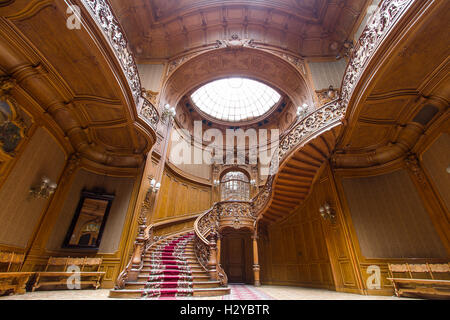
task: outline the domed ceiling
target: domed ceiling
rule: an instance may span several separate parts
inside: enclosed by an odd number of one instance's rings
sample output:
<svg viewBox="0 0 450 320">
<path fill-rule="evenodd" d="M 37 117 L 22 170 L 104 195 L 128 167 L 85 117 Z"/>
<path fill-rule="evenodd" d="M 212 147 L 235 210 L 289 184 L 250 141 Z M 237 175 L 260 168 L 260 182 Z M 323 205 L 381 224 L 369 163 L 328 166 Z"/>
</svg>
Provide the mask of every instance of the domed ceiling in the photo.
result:
<svg viewBox="0 0 450 320">
<path fill-rule="evenodd" d="M 281 96 L 277 91 L 266 85 L 258 81 L 246 78 L 238 77 L 230 77 L 224 79 L 216 80 L 203 85 L 192 93 L 191 99 L 195 106 L 199 108 L 201 112 L 216 119 L 231 122 L 249 121 L 264 115 L 281 100 Z"/>
<path fill-rule="evenodd" d="M 168 59 L 194 49 L 215 44 L 217 40 L 227 39 L 235 33 L 242 39 L 253 39 L 256 43 L 274 46 L 304 57 L 334 57 L 342 48 L 344 42 L 352 36 L 367 7 L 373 1 L 365 0 L 219 0 L 110 0 L 138 60 Z"/>
</svg>

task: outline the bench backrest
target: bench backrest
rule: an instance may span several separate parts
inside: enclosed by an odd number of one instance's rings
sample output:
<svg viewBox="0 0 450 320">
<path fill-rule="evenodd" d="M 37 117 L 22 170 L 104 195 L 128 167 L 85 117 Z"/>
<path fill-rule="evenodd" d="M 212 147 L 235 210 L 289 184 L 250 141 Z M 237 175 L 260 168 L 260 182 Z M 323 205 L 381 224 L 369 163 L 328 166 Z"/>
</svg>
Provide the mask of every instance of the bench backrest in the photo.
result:
<svg viewBox="0 0 450 320">
<path fill-rule="evenodd" d="M 422 276 L 417 278 L 417 274 L 426 274 L 430 279 L 435 279 L 437 273 L 439 274 L 438 278 L 442 278 L 443 273 L 446 279 L 450 277 L 450 263 L 444 264 L 431 264 L 427 263 L 423 264 L 411 264 L 405 263 L 407 264 L 387 264 L 392 277 L 394 277 L 394 273 L 406 273 L 411 279 L 415 278 L 416 279 L 421 279 L 426 278 Z"/>
<path fill-rule="evenodd" d="M 4 272 L 15 271 L 19 271 L 24 261 L 25 255 L 24 253 L 11 252 L 7 251 L 0 251 L 0 263 L 2 266 L 0 269 L 0 271 L 6 271 Z M 16 265 L 15 267 L 13 266 Z M 16 270 L 11 270 L 14 269 Z"/>
<path fill-rule="evenodd" d="M 85 267 L 90 268 L 89 272 L 90 271 L 98 271 L 102 262 L 102 258 L 75 257 L 50 257 L 47 264 L 45 271 L 49 271 L 54 267 L 61 269 L 63 269 L 59 271 L 67 271 L 67 268 L 71 266 L 78 266 L 80 269 L 80 271 L 84 271 Z"/>
</svg>

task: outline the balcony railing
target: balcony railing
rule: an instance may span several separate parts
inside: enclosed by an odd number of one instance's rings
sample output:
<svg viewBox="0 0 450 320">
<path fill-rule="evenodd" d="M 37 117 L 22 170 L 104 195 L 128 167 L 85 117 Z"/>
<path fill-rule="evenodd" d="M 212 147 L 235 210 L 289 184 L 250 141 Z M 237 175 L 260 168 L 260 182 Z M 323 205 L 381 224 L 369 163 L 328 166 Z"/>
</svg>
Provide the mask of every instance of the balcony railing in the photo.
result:
<svg viewBox="0 0 450 320">
<path fill-rule="evenodd" d="M 257 195 L 250 201 L 230 201 L 215 203 L 212 208 L 200 215 L 194 223 L 196 256 L 201 264 L 209 273 L 211 279 L 220 281 L 222 285 L 227 285 L 227 276 L 217 261 L 216 240 L 219 231 L 224 227 L 233 227 L 237 229 L 242 227 L 255 228 L 258 219 L 272 196 L 273 182 L 280 164 L 294 151 L 311 139 L 340 124 L 345 116 L 355 88 L 368 64 L 383 41 L 414 0 L 384 0 L 367 24 L 352 54 L 344 75 L 341 87 L 341 96 L 337 99 L 326 104 L 298 121 L 281 140 L 279 146 L 272 159 L 267 182 Z M 145 219 L 140 223 L 140 231 L 137 238 L 132 260 L 118 279 L 118 287 L 122 287 L 128 273 L 134 268 L 139 269 L 145 249 L 151 238 L 152 226 L 146 226 Z M 83 0 L 83 2 L 94 4 L 105 3 L 105 0 Z M 98 19 L 105 19 L 101 13 Z"/>
<path fill-rule="evenodd" d="M 106 0 L 80 0 L 91 16 L 100 28 L 103 34 L 113 50 L 116 57 L 127 80 L 130 89 L 133 96 L 136 109 L 138 116 L 148 124 L 155 132 L 160 118 L 157 108 L 148 100 L 142 96 L 142 88 L 137 66 L 132 53 L 129 47 L 124 33 L 109 4 Z"/>
<path fill-rule="evenodd" d="M 255 228 L 258 219 L 269 202 L 272 195 L 273 181 L 280 165 L 290 154 L 311 139 L 340 124 L 345 116 L 354 90 L 361 76 L 372 57 L 389 32 L 399 19 L 413 2 L 413 0 L 385 0 L 369 21 L 362 34 L 353 52 L 343 78 L 340 97 L 309 114 L 295 124 L 281 140 L 271 162 L 267 182 L 258 194 L 250 201 L 234 201 L 217 203 L 202 215 L 198 217 L 194 225 L 194 229 L 196 236 L 196 254 L 203 267 L 210 273 L 211 279 L 216 280 L 227 278 L 219 264 L 215 263 L 215 238 L 222 227 L 227 226 Z M 233 217 L 232 223 L 227 217 Z"/>
</svg>

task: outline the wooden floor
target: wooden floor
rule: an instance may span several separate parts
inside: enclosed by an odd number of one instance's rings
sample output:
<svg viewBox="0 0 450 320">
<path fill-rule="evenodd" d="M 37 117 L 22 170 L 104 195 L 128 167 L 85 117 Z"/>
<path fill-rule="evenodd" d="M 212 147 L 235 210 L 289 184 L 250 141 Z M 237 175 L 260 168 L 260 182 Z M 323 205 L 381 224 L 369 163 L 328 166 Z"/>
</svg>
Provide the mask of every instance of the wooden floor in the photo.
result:
<svg viewBox="0 0 450 320">
<path fill-rule="evenodd" d="M 398 300 L 402 299 L 393 296 L 365 296 L 354 294 L 343 293 L 319 289 L 314 289 L 297 287 L 279 286 L 266 286 L 256 287 L 249 285 L 235 285 L 231 284 L 231 294 L 226 296 L 218 297 L 181 297 L 176 299 L 189 300 L 234 300 L 245 299 L 251 296 L 253 300 L 263 299 L 266 300 Z M 105 289 L 97 290 L 72 290 L 50 291 L 39 291 L 27 293 L 23 295 L 19 295 L 0 297 L 0 300 L 110 300 L 113 298 L 108 298 L 109 290 Z M 403 299 L 408 300 L 408 297 Z"/>
</svg>

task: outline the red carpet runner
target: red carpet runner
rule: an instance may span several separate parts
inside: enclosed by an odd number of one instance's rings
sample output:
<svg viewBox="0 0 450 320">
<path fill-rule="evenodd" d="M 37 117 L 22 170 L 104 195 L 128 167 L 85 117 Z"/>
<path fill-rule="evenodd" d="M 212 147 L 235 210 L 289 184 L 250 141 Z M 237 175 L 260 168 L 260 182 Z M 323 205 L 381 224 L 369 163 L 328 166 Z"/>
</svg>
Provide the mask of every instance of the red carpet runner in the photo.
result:
<svg viewBox="0 0 450 320">
<path fill-rule="evenodd" d="M 188 242 L 195 236 L 192 232 L 187 234 L 165 242 L 161 244 L 151 251 L 150 262 L 151 271 L 142 296 L 151 297 L 166 297 L 191 296 L 193 292 L 193 280 L 190 268 L 184 255 L 185 248 Z"/>
</svg>

